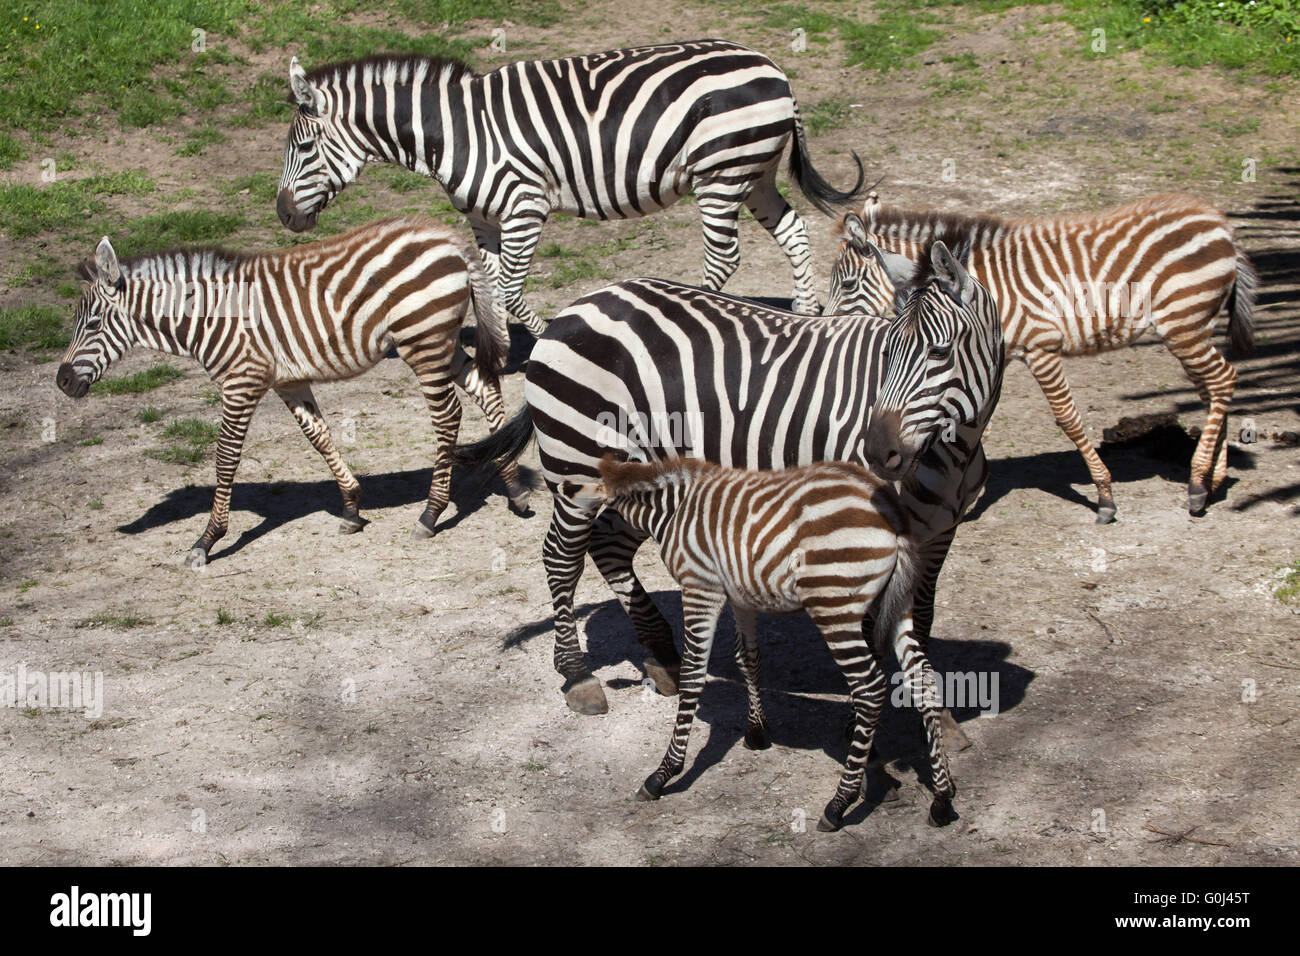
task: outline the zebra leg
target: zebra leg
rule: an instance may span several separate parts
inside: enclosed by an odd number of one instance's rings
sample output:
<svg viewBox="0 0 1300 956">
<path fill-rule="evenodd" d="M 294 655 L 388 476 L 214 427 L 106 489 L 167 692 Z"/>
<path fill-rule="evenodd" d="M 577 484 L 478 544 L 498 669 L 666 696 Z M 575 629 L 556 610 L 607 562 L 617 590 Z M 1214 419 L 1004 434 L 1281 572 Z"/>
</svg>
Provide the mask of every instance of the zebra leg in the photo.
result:
<svg viewBox="0 0 1300 956">
<path fill-rule="evenodd" d="M 296 386 L 279 387 L 274 390 L 284 402 L 296 419 L 304 435 L 325 461 L 335 478 L 342 496 L 344 515 L 339 527 L 340 533 L 353 533 L 361 530 L 365 523 L 359 514 L 360 486 L 335 447 L 327 425 L 309 385 L 304 383 Z"/>
<path fill-rule="evenodd" d="M 540 198 L 516 208 L 508 219 L 503 219 L 500 229 L 501 244 L 499 288 L 501 304 L 512 318 L 523 325 L 536 337 L 546 329 L 546 322 L 524 302 L 523 288 L 541 232 L 550 210 Z"/>
<path fill-rule="evenodd" d="M 428 538 L 435 534 L 437 521 L 449 502 L 450 475 L 452 470 L 451 451 L 456 441 L 462 415 L 462 407 L 452 382 L 454 345 L 450 343 L 427 344 L 417 341 L 397 341 L 396 346 L 399 355 L 412 368 L 419 382 L 430 412 L 437 445 L 427 505 L 412 531 L 412 536 Z"/>
<path fill-rule="evenodd" d="M 683 613 L 686 626 L 685 655 L 681 668 L 680 693 L 675 727 L 668 749 L 658 769 L 647 778 L 635 796 L 640 800 L 658 800 L 665 784 L 682 771 L 690 732 L 702 690 L 707 678 L 707 665 L 720 614 L 726 602 L 723 594 L 683 584 L 682 595 Z"/>
<path fill-rule="evenodd" d="M 884 671 L 869 641 L 864 639 L 860 623 L 866 610 L 865 604 L 851 607 L 839 602 L 820 607 L 815 604 L 808 608 L 849 684 L 854 714 L 853 731 L 844 770 L 834 796 L 826 806 L 818 823 L 818 830 L 830 832 L 840 829 L 844 813 L 863 793 L 867 763 L 878 722 L 886 697 L 886 681 Z"/>
<path fill-rule="evenodd" d="M 929 812 L 929 823 L 942 827 L 951 821 L 951 804 L 957 793 L 949 772 L 940 716 L 941 702 L 937 680 L 929 661 L 913 633 L 913 622 L 910 614 L 901 618 L 894 637 L 894 649 L 911 693 L 912 701 L 918 708 L 925 726 L 928 746 L 928 754 L 935 796 Z"/>
<path fill-rule="evenodd" d="M 471 215 L 469 219 L 485 272 L 494 283 L 499 282 L 500 270 L 501 232 L 499 226 L 490 223 Z"/>
<path fill-rule="evenodd" d="M 756 612 L 733 606 L 733 617 L 735 625 L 734 651 L 736 662 L 745 682 L 748 699 L 747 727 L 744 740 L 746 747 L 753 750 L 769 749 L 770 745 L 766 718 L 761 699 L 760 682 L 760 659 L 756 636 Z"/>
<path fill-rule="evenodd" d="M 1076 407 L 1066 380 L 1060 354 L 1041 350 L 1028 350 L 1023 358 L 1047 399 L 1057 422 L 1082 454 L 1098 493 L 1097 524 L 1114 522 L 1116 510 L 1111 491 L 1111 475 L 1086 435 L 1081 417 Z"/>
<path fill-rule="evenodd" d="M 1167 338 L 1166 343 L 1200 393 L 1208 408 L 1207 419 L 1192 459 L 1189 483 L 1189 513 L 1196 517 L 1203 514 L 1210 494 L 1226 475 L 1226 415 L 1235 387 L 1237 375 L 1235 370 L 1210 342 L 1208 332 L 1190 342 Z"/>
<path fill-rule="evenodd" d="M 213 545 L 227 533 L 230 502 L 234 478 L 238 468 L 248 427 L 257 405 L 265 391 L 264 387 L 251 385 L 247 382 L 227 382 L 222 385 L 222 421 L 219 435 L 216 459 L 217 484 L 208 525 L 187 556 L 185 563 L 189 568 L 200 568 L 206 565 L 208 555 Z"/>
<path fill-rule="evenodd" d="M 565 680 L 563 689 L 568 707 L 582 715 L 602 714 L 608 711 L 608 704 L 600 682 L 587 668 L 579 642 L 574 612 L 575 591 L 584 567 L 595 511 L 586 509 L 556 494 L 554 500 L 552 519 L 543 543 L 543 561 L 553 602 L 555 635 L 554 667 Z"/>
<path fill-rule="evenodd" d="M 676 695 L 680 662 L 671 627 L 636 576 L 633 564 L 635 553 L 647 538 L 646 534 L 630 527 L 615 510 L 606 507 L 596 519 L 591 535 L 590 553 L 598 569 L 634 625 L 638 640 L 651 654 L 643 662 L 643 668 L 660 693 L 669 696 Z"/>
<path fill-rule="evenodd" d="M 459 367 L 455 374 L 455 383 L 470 395 L 482 410 L 492 432 L 498 431 L 504 420 L 504 406 L 499 383 L 484 378 L 465 352 L 458 348 L 453 361 L 453 368 Z M 528 507 L 530 491 L 521 478 L 517 462 L 511 461 L 500 467 L 500 474 L 506 485 L 511 509 L 521 515 L 531 514 Z"/>
<path fill-rule="evenodd" d="M 811 251 L 805 224 L 776 188 L 775 179 L 776 167 L 772 166 L 763 175 L 744 202 L 759 223 L 774 237 L 789 260 L 794 271 L 794 311 L 805 314 L 816 315 L 821 314 L 822 309 L 815 290 L 811 260 Z"/>
<path fill-rule="evenodd" d="M 699 209 L 701 214 L 706 256 L 703 286 L 711 290 L 720 290 L 738 268 L 740 257 L 738 230 L 739 211 L 744 199 L 745 185 L 705 182 L 694 184 Z"/>
<path fill-rule="evenodd" d="M 956 532 L 955 527 L 929 539 L 920 547 L 918 556 L 920 569 L 913 595 L 912 617 L 915 637 L 923 651 L 928 645 L 934 619 L 934 604 L 938 578 Z M 959 752 L 974 746 L 946 706 L 938 714 L 946 739 L 954 751 Z"/>
</svg>

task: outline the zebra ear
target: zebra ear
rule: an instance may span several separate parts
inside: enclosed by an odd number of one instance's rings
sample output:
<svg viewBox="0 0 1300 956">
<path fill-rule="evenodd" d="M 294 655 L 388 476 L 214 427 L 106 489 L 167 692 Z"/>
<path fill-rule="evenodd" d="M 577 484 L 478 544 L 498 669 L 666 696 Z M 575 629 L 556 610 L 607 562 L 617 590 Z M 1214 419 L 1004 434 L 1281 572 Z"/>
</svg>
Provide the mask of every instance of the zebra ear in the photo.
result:
<svg viewBox="0 0 1300 956">
<path fill-rule="evenodd" d="M 874 256 L 896 289 L 901 289 L 909 284 L 916 271 L 916 263 L 912 260 L 903 255 L 881 249 L 870 241 L 866 241 L 862 252 L 868 252 Z"/>
<path fill-rule="evenodd" d="M 842 238 L 862 254 L 867 254 L 867 246 L 870 244 L 866 227 L 861 218 L 853 213 L 849 213 L 844 217 Z"/>
<path fill-rule="evenodd" d="M 938 284 L 943 292 L 955 301 L 968 306 L 974 299 L 974 282 L 961 262 L 949 250 L 941 240 L 935 240 L 931 247 L 931 261 Z"/>
<path fill-rule="evenodd" d="M 94 259 L 97 281 L 105 285 L 121 288 L 124 284 L 117 256 L 108 238 L 104 236 L 97 246 Z"/>
<path fill-rule="evenodd" d="M 295 55 L 291 60 L 289 72 L 293 100 L 300 106 L 308 110 L 313 111 L 317 110 L 316 91 L 309 81 L 305 71 Z"/>
</svg>

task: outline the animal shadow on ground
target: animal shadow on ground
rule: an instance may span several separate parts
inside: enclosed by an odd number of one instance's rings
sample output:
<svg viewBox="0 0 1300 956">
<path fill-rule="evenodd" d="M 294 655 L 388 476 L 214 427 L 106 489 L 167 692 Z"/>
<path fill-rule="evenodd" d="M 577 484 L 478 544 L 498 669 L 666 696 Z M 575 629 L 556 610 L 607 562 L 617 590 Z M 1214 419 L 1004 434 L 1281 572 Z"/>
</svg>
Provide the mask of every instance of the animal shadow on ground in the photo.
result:
<svg viewBox="0 0 1300 956">
<path fill-rule="evenodd" d="M 823 636 L 803 613 L 786 615 L 760 615 L 758 625 L 762 669 L 761 688 L 772 744 L 802 750 L 819 749 L 841 766 L 849 753 L 845 728 L 852 719 L 845 680 L 826 647 Z M 685 771 L 665 788 L 665 794 L 682 792 L 743 741 L 747 718 L 747 694 L 733 655 L 733 628 L 729 609 L 723 616 L 709 662 L 710 681 L 702 695 L 696 719 L 710 726 L 707 743 L 690 747 Z M 1020 704 L 1035 673 L 1007 660 L 1012 646 L 1001 640 L 935 638 L 929 644 L 930 661 L 940 676 L 951 673 L 983 675 L 984 687 L 993 692 L 999 714 Z M 873 763 L 867 778 L 872 791 L 881 774 L 875 760 L 902 760 L 928 785 L 930 776 L 923 724 L 915 708 L 897 706 L 901 676 L 891 653 L 886 655 L 890 693 L 873 743 Z M 639 663 L 647 654 L 636 641 L 632 625 L 616 600 L 576 607 L 575 616 L 585 620 L 586 660 L 593 671 L 629 660 Z M 537 639 L 549 640 L 553 632 L 550 617 L 518 628 L 505 639 L 506 649 Z M 680 594 L 663 590 L 651 596 L 679 636 L 682 632 Z M 627 700 L 616 692 L 640 688 L 640 681 L 623 678 L 606 682 L 614 714 Z M 957 722 L 970 721 L 981 713 L 978 699 L 950 708 Z M 880 801 L 869 797 L 845 822 L 856 821 Z M 667 748 L 672 722 L 664 724 L 660 744 Z"/>
<path fill-rule="evenodd" d="M 251 511 L 262 519 L 255 527 L 242 529 L 232 517 L 230 532 L 209 557 L 214 561 L 234 554 L 264 535 L 294 521 L 324 512 L 342 517 L 341 502 L 337 484 L 331 479 L 311 482 L 280 481 L 236 482 L 232 493 L 231 512 Z M 373 510 L 411 506 L 410 523 L 415 524 L 428 495 L 432 466 L 396 472 L 357 476 L 362 491 L 361 508 L 363 517 Z M 215 485 L 176 488 L 134 520 L 115 529 L 124 534 L 137 534 L 177 522 L 205 517 L 210 513 Z M 506 495 L 506 489 L 499 475 L 492 474 L 490 479 L 454 470 L 450 490 L 454 514 L 442 517 L 435 531 L 439 536 L 484 505 L 490 495 Z M 537 484 L 534 470 L 521 466 L 521 479 L 530 486 Z M 189 529 L 177 529 L 177 534 L 198 536 L 204 528 L 200 523 Z"/>
</svg>

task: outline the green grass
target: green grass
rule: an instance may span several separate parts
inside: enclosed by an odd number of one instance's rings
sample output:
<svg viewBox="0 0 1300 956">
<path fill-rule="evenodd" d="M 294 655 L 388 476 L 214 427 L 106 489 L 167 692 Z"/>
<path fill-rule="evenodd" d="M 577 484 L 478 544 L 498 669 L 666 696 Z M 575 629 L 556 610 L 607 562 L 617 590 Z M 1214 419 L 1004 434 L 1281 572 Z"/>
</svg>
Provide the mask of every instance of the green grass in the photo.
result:
<svg viewBox="0 0 1300 956">
<path fill-rule="evenodd" d="M 115 630 L 129 630 L 153 623 L 151 619 L 131 613 L 120 614 L 106 613 L 86 618 L 76 623 L 75 628 L 89 628 L 104 627 Z"/>
<path fill-rule="evenodd" d="M 260 203 L 274 203 L 278 189 L 279 174 L 268 172 L 258 172 L 249 175 L 235 178 L 224 183 L 219 187 L 224 194 L 233 196 L 247 190 L 249 198 Z"/>
<path fill-rule="evenodd" d="M 222 626 L 229 625 L 235 621 L 235 616 L 224 609 L 218 609 L 216 615 L 216 624 Z"/>
<path fill-rule="evenodd" d="M 264 626 L 273 628 L 282 626 L 292 620 L 291 615 L 283 615 L 272 611 L 268 611 L 263 618 L 262 622 Z"/>
<path fill-rule="evenodd" d="M 11 167 L 24 157 L 24 151 L 20 143 L 7 133 L 0 133 L 0 170 L 12 168 Z"/>
<path fill-rule="evenodd" d="M 241 228 L 246 222 L 244 214 L 235 212 L 217 212 L 201 209 L 152 214 L 129 220 L 124 227 L 125 236 L 112 235 L 113 247 L 121 258 L 185 244 L 218 242 Z"/>
<path fill-rule="evenodd" d="M 226 135 L 212 123 L 207 123 L 192 132 L 181 146 L 175 150 L 177 156 L 193 156 L 202 155 L 206 150 L 208 146 L 219 144 L 227 140 Z"/>
<path fill-rule="evenodd" d="M 1296 561 L 1288 568 L 1280 586 L 1274 592 L 1276 597 L 1285 604 L 1296 606 L 1300 606 L 1300 561 Z"/>
<path fill-rule="evenodd" d="M 136 413 L 136 417 L 139 422 L 146 424 L 155 423 L 161 419 L 162 413 L 159 409 L 153 406 L 146 406 L 145 408 Z"/>
<path fill-rule="evenodd" d="M 70 334 L 66 327 L 69 315 L 65 309 L 36 305 L 28 305 L 13 309 L 0 309 L 0 349 L 9 350 L 25 349 L 32 350 L 49 350 L 66 348 L 70 340 Z"/>
<path fill-rule="evenodd" d="M 851 104 L 847 99 L 831 98 L 818 102 L 802 113 L 806 130 L 813 137 L 847 126 L 852 116 Z"/>
<path fill-rule="evenodd" d="M 193 464 L 202 461 L 208 449 L 219 438 L 219 428 L 216 424 L 200 419 L 192 418 L 175 419 L 163 429 L 162 436 L 171 443 L 160 449 L 154 449 L 147 452 L 149 456 L 161 461 L 176 464 Z"/>
<path fill-rule="evenodd" d="M 14 238 L 22 238 L 53 230 L 67 230 L 71 227 L 86 227 L 89 216 L 105 211 L 104 196 L 129 195 L 135 196 L 150 194 L 156 190 L 156 185 L 143 170 L 127 170 L 113 174 L 94 176 L 72 181 L 58 181 L 42 186 L 20 183 L 0 185 L 0 229 Z"/>
<path fill-rule="evenodd" d="M 103 380 L 92 385 L 91 390 L 92 394 L 122 395 L 143 393 L 169 383 L 184 376 L 184 371 L 167 363 L 162 363 L 140 372 L 118 378 Z"/>
</svg>

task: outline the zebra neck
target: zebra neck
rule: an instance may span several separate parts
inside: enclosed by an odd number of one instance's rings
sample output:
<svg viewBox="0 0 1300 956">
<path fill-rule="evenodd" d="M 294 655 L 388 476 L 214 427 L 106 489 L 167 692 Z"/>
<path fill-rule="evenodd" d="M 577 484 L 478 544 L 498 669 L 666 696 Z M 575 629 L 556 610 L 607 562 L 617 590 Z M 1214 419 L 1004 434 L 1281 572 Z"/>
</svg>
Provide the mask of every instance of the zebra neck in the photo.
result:
<svg viewBox="0 0 1300 956">
<path fill-rule="evenodd" d="M 641 491 L 629 495 L 623 500 L 616 503 L 617 509 L 629 525 L 649 535 L 657 541 L 663 541 L 667 528 L 677 511 L 685 489 L 675 482 L 667 482 L 653 491 Z"/>
<path fill-rule="evenodd" d="M 170 355 L 191 356 L 206 364 L 203 343 L 228 338 L 216 326 L 256 322 L 260 315 L 260 295 L 238 272 L 225 276 L 202 278 L 180 277 L 165 279 L 138 280 L 132 283 L 131 314 L 135 324 L 138 344 Z"/>
<path fill-rule="evenodd" d="M 443 126 L 444 106 L 452 117 L 474 115 L 470 108 L 477 98 L 471 87 L 482 80 L 470 77 L 450 82 L 440 69 L 406 81 L 394 80 L 384 91 L 385 101 L 392 105 L 390 109 L 367 116 L 363 135 L 378 158 L 400 165 L 411 171 L 433 178 L 445 186 L 449 170 L 442 169 L 446 142 Z"/>
</svg>

